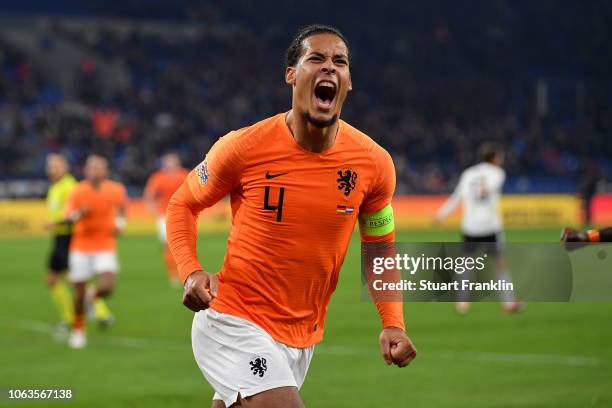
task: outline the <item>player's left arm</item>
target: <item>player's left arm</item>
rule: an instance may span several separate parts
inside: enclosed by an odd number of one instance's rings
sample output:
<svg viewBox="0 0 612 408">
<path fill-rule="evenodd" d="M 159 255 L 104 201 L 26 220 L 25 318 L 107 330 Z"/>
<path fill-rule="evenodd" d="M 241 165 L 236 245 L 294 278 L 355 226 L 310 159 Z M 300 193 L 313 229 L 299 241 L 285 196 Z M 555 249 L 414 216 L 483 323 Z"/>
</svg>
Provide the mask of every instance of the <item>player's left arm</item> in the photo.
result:
<svg viewBox="0 0 612 408">
<path fill-rule="evenodd" d="M 395 257 L 395 229 L 393 211 L 391 204 L 392 197 L 395 189 L 395 171 L 391 157 L 388 153 L 380 154 L 376 161 L 377 175 L 375 182 L 368 192 L 360 209 L 359 221 L 362 244 L 375 243 L 378 248 L 389 256 Z M 406 333 L 403 312 L 403 306 L 401 294 L 390 302 L 388 298 L 380 299 L 373 293 L 373 299 L 382 322 L 383 329 L 379 337 L 381 352 L 385 361 L 389 365 L 393 363 L 399 367 L 406 367 L 416 356 L 416 349 L 411 340 Z M 366 266 L 372 263 L 366 261 Z M 366 271 L 369 280 L 370 274 Z"/>
<path fill-rule="evenodd" d="M 500 167 L 498 173 L 494 179 L 491 188 L 491 190 L 499 194 L 501 194 L 503 190 L 503 188 L 506 178 L 506 174 L 504 170 Z"/>
<path fill-rule="evenodd" d="M 116 215 L 115 224 L 115 230 L 117 235 L 121 235 L 123 232 L 127 224 L 127 215 L 128 197 L 127 192 L 124 186 L 120 184 L 118 188 L 117 197 Z"/>
<path fill-rule="evenodd" d="M 498 188 L 500 192 L 503 188 L 504 184 L 506 180 L 506 173 L 504 169 L 500 169 L 500 177 L 499 184 Z"/>
<path fill-rule="evenodd" d="M 54 209 L 49 215 L 48 220 L 45 225 L 45 229 L 52 231 L 55 230 L 55 226 L 71 224 L 74 222 L 66 217 L 66 209 L 69 204 L 71 195 L 78 183 L 74 182 L 70 184 L 64 184 L 62 189 L 60 191 L 58 202 L 61 203 L 61 209 L 57 210 Z"/>
<path fill-rule="evenodd" d="M 160 216 L 157 205 L 158 197 L 158 186 L 159 182 L 156 174 L 151 175 L 146 184 L 143 195 L 143 200 L 147 208 L 154 216 L 158 217 Z"/>
</svg>

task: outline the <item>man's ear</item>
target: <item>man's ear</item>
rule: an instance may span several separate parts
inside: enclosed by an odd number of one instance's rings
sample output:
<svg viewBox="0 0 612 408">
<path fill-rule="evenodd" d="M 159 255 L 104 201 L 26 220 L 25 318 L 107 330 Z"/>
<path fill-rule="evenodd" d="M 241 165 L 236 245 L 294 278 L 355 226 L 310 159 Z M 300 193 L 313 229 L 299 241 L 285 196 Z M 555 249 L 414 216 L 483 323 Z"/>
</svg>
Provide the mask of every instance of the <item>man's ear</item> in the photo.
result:
<svg viewBox="0 0 612 408">
<path fill-rule="evenodd" d="M 286 83 L 291 85 L 295 85 L 296 79 L 296 68 L 294 67 L 287 67 L 286 70 L 285 75 L 285 79 Z"/>
<path fill-rule="evenodd" d="M 349 71 L 349 75 L 348 90 L 351 91 L 352 91 L 352 78 L 350 73 Z"/>
</svg>

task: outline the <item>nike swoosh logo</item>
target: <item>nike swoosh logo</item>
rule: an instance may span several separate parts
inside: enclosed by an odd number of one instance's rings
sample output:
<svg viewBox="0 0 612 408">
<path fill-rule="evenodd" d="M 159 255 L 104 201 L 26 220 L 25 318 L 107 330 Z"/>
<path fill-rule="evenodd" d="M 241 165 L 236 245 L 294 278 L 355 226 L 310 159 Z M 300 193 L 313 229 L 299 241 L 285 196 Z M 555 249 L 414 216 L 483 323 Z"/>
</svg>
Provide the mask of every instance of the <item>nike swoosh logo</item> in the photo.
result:
<svg viewBox="0 0 612 408">
<path fill-rule="evenodd" d="M 270 174 L 268 170 L 265 175 L 266 180 L 267 179 L 271 179 L 288 174 L 288 171 L 287 173 L 271 174 Z"/>
</svg>

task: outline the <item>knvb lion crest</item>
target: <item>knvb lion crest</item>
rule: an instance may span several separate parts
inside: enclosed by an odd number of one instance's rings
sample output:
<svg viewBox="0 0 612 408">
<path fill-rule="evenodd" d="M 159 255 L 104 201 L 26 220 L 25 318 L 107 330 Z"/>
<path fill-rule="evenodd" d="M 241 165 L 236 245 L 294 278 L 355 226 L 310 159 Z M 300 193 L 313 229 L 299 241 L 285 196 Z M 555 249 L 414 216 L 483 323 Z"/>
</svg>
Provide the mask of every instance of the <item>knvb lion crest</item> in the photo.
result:
<svg viewBox="0 0 612 408">
<path fill-rule="evenodd" d="M 195 168 L 195 172 L 198 177 L 200 185 L 202 185 L 207 181 L 209 177 L 209 173 L 207 163 L 207 157 Z"/>
<path fill-rule="evenodd" d="M 258 357 L 253 360 L 249 362 L 251 371 L 252 371 L 253 375 L 261 377 L 263 377 L 265 373 L 267 370 L 266 359 L 262 357 Z"/>
<path fill-rule="evenodd" d="M 339 190 L 343 190 L 343 195 L 347 196 L 353 191 L 356 185 L 357 179 L 357 172 L 349 168 L 344 168 L 337 171 L 338 177 L 336 181 L 338 183 L 337 188 Z"/>
</svg>

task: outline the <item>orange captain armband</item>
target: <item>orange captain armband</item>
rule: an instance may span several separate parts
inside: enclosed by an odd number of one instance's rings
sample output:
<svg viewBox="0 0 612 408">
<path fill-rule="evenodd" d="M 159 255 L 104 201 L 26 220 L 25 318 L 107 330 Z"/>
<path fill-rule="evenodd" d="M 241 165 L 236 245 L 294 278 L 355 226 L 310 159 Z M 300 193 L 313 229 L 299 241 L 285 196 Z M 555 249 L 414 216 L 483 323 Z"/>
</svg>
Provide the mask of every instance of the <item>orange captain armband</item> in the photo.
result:
<svg viewBox="0 0 612 408">
<path fill-rule="evenodd" d="M 600 231 L 596 229 L 592 229 L 587 231 L 587 237 L 589 242 L 600 242 Z"/>
</svg>

